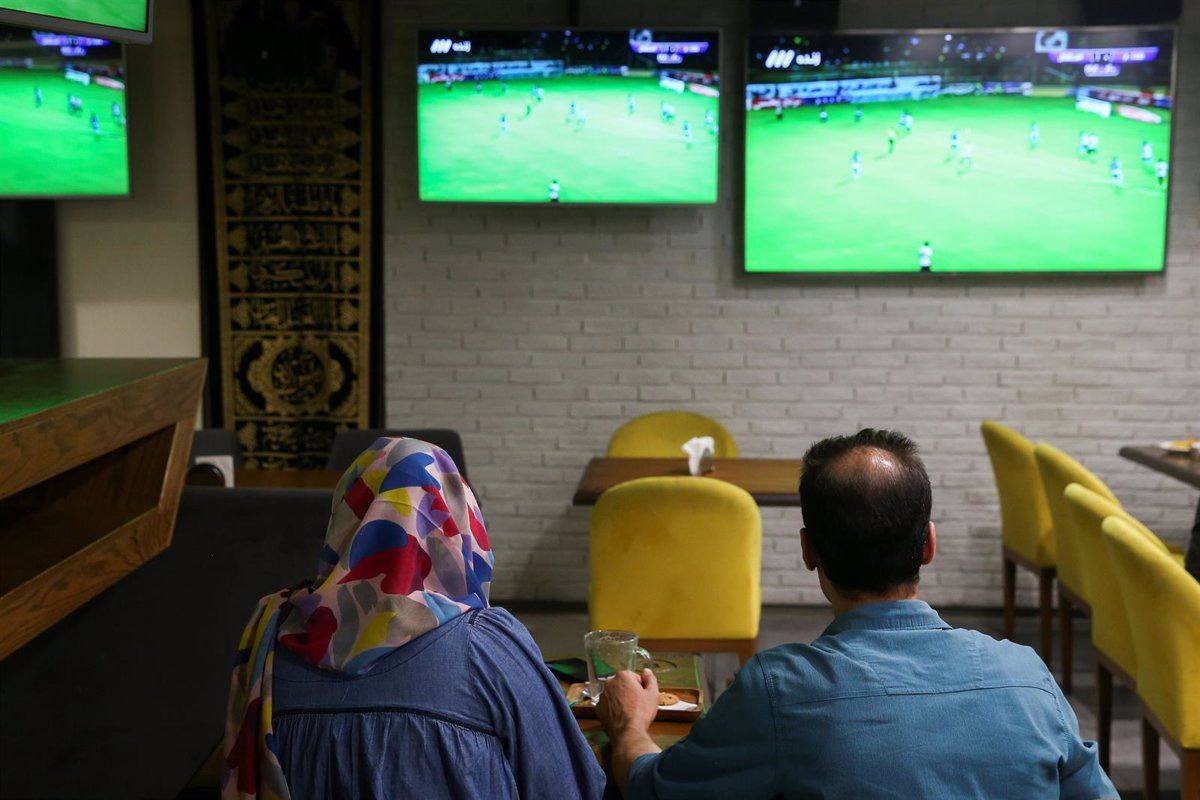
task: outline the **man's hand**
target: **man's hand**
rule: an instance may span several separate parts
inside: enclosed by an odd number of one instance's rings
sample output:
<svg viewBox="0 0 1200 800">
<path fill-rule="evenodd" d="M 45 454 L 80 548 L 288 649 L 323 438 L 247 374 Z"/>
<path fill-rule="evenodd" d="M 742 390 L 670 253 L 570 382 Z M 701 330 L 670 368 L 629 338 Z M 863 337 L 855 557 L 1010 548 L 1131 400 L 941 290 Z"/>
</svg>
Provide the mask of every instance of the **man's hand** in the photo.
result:
<svg viewBox="0 0 1200 800">
<path fill-rule="evenodd" d="M 626 792 L 629 770 L 634 761 L 641 755 L 660 752 L 647 732 L 657 713 L 659 696 L 657 679 L 651 670 L 646 669 L 639 675 L 629 671 L 619 671 L 607 681 L 597 707 L 597 715 L 612 741 L 610 769 L 622 793 Z"/>
<path fill-rule="evenodd" d="M 597 714 L 610 738 L 634 732 L 646 733 L 658 712 L 658 686 L 656 677 L 650 669 L 644 669 L 640 675 L 626 670 L 619 671 L 609 679 L 605 685 L 597 707 Z"/>
</svg>

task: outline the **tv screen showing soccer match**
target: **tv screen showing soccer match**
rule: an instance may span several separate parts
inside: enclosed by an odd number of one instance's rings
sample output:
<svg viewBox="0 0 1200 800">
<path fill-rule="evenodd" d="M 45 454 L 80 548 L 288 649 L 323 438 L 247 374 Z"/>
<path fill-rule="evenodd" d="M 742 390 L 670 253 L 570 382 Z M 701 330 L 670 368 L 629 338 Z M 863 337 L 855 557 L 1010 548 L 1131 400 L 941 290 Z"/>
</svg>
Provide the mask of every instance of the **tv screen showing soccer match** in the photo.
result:
<svg viewBox="0 0 1200 800">
<path fill-rule="evenodd" d="M 1171 162 L 1173 31 L 1167 28 L 1078 28 L 1060 30 L 794 34 L 755 35 L 749 38 L 747 58 L 744 265 L 749 273 L 977 272 L 1151 272 L 1163 269 Z"/>
<path fill-rule="evenodd" d="M 0 26 L 0 197 L 120 196 L 129 194 L 129 180 L 125 94 L 125 71 L 122 46 L 92 37 L 51 33 Z"/>
<path fill-rule="evenodd" d="M 150 42 L 151 28 L 151 0 L 0 0 L 0 21 L 39 29 L 48 28 L 63 32 L 79 33 L 112 38 L 122 41 Z"/>
<path fill-rule="evenodd" d="M 421 200 L 458 202 L 691 204 L 712 203 L 717 200 L 719 119 L 718 34 L 714 31 L 540 29 L 536 30 L 426 30 L 419 34 L 417 66 L 419 191 Z"/>
</svg>

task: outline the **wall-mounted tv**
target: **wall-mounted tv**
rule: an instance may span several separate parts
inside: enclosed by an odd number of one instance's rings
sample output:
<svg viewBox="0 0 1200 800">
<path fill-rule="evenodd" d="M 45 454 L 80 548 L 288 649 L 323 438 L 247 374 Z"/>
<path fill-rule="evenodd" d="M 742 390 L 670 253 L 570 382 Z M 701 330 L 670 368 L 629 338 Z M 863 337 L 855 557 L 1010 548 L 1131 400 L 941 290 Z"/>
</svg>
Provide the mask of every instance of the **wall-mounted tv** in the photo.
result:
<svg viewBox="0 0 1200 800">
<path fill-rule="evenodd" d="M 744 266 L 747 273 L 994 272 L 1152 272 L 1164 269 L 1171 156 L 1174 29 L 1138 27 L 1046 30 L 783 33 L 750 36 L 747 53 Z"/>
<path fill-rule="evenodd" d="M 719 36 L 716 31 L 555 29 L 519 30 L 424 30 L 419 33 L 417 79 L 419 197 L 426 201 L 514 203 L 701 204 L 717 200 L 719 119 Z"/>
<path fill-rule="evenodd" d="M 0 0 L 0 21 L 37 29 L 79 34 L 124 42 L 150 43 L 152 35 L 152 0 Z"/>
<path fill-rule="evenodd" d="M 103 39 L 0 26 L 0 198 L 39 198 L 129 195 L 129 179 L 123 47 Z"/>
</svg>

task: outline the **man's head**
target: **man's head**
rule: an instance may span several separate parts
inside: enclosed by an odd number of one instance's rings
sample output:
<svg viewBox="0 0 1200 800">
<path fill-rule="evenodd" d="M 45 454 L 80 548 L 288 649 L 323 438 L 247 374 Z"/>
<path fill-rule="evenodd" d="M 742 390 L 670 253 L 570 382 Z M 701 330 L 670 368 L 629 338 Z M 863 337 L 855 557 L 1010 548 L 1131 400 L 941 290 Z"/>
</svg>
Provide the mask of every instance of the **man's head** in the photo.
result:
<svg viewBox="0 0 1200 800">
<path fill-rule="evenodd" d="M 934 552 L 930 483 L 914 442 L 898 432 L 865 429 L 853 435 L 832 437 L 815 443 L 805 455 L 799 490 L 805 528 L 802 532 L 806 567 L 819 570 L 827 596 L 830 589 L 849 601 L 914 593 L 921 565 L 931 562 Z"/>
</svg>

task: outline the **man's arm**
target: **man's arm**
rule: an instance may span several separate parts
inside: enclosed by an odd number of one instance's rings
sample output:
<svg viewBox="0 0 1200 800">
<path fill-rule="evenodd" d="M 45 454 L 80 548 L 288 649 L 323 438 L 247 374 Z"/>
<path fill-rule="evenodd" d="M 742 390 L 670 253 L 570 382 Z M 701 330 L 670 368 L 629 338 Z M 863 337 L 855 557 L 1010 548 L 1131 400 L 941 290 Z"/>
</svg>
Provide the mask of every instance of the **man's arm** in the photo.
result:
<svg viewBox="0 0 1200 800">
<path fill-rule="evenodd" d="M 1081 740 L 1078 721 L 1072 708 L 1055 683 L 1051 681 L 1065 740 L 1065 751 L 1060 762 L 1060 797 L 1064 800 L 1095 800 L 1099 798 L 1119 798 L 1118 793 L 1099 763 L 1097 742 Z"/>
<path fill-rule="evenodd" d="M 618 671 L 606 684 L 597 708 L 597 713 L 611 741 L 611 773 L 621 792 L 625 796 L 631 766 L 640 756 L 662 752 L 649 735 L 648 730 L 658 711 L 658 684 L 652 670 L 645 669 L 640 676 L 628 671 Z"/>
<path fill-rule="evenodd" d="M 598 712 L 612 741 L 612 776 L 628 800 L 709 797 L 767 798 L 776 794 L 776 748 L 775 723 L 760 655 L 745 666 L 707 714 L 694 725 L 688 737 L 662 752 L 647 734 L 657 710 L 657 686 L 651 674 L 615 676 L 605 688 Z"/>
</svg>

